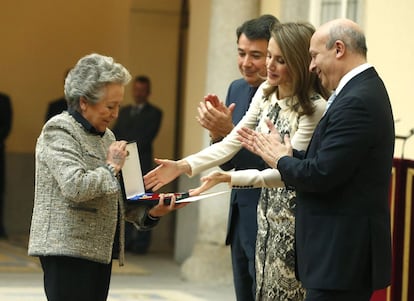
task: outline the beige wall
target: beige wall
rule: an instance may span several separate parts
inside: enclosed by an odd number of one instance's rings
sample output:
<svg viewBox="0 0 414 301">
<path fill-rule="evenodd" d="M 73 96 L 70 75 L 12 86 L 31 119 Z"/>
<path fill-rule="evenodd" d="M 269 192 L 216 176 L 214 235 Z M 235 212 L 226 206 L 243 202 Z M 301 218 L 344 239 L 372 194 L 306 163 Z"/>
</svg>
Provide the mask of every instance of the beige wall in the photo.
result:
<svg viewBox="0 0 414 301">
<path fill-rule="evenodd" d="M 392 103 L 395 119 L 400 121 L 396 123 L 396 134 L 405 135 L 414 127 L 414 83 L 413 79 L 414 61 L 414 40 L 412 30 L 412 21 L 414 17 L 414 2 L 410 0 L 399 0 L 394 2 L 386 0 L 367 0 L 365 10 L 365 29 L 367 38 L 368 50 L 368 61 L 375 66 L 383 79 L 388 90 Z M 413 139 L 406 142 L 405 153 L 406 158 L 414 159 L 414 137 L 410 138 Z M 399 157 L 401 155 L 402 145 L 401 141 L 396 140 L 395 155 Z"/>
<path fill-rule="evenodd" d="M 81 1 L 83 0 L 65 1 L 42 0 L 21 2 L 11 1 L 3 2 L 0 12 L 0 34 L 2 45 L 0 49 L 0 90 L 12 96 L 14 115 L 14 119 L 12 132 L 7 142 L 7 148 L 9 152 L 17 152 L 30 153 L 34 151 L 35 142 L 43 124 L 47 102 L 63 95 L 63 74 L 66 69 L 74 64 L 82 56 L 92 52 L 96 52 L 111 56 L 128 67 L 128 59 L 129 1 L 101 0 Z"/>
<path fill-rule="evenodd" d="M 261 0 L 260 9 L 260 14 L 271 14 L 277 17 L 278 18 L 280 18 L 281 6 L 280 0 Z"/>
<path fill-rule="evenodd" d="M 190 26 L 188 40 L 188 53 L 186 69 L 186 75 L 187 79 L 185 83 L 184 102 L 184 111 L 182 143 L 182 156 L 188 155 L 200 150 L 203 144 L 203 135 L 204 131 L 199 125 L 195 118 L 197 114 L 197 108 L 199 102 L 205 94 L 206 87 L 207 71 L 208 39 L 209 35 L 211 0 L 202 1 L 196 0 L 190 0 Z"/>
<path fill-rule="evenodd" d="M 155 1 L 147 0 L 132 0 L 131 19 L 129 42 L 130 40 L 129 56 L 130 58 L 128 67 L 132 75 L 145 74 L 151 77 L 152 83 L 152 94 L 149 100 L 164 112 L 160 131 L 154 143 L 154 156 L 161 158 L 172 158 L 174 151 L 174 147 L 176 116 L 176 91 L 178 79 L 177 77 L 179 40 L 180 12 L 180 0 L 159 0 Z M 127 92 L 127 98 L 126 103 L 131 102 L 130 89 Z"/>
</svg>

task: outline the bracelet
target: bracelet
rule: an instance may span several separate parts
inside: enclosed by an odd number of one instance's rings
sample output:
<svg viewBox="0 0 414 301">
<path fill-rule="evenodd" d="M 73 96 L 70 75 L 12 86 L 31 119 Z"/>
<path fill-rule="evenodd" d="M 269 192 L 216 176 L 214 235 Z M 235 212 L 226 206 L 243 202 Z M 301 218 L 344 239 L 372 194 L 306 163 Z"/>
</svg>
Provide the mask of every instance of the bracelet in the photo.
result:
<svg viewBox="0 0 414 301">
<path fill-rule="evenodd" d="M 114 177 L 117 177 L 117 172 L 115 168 L 112 164 L 108 163 L 107 162 L 106 166 L 108 170 L 109 170 Z"/>
</svg>

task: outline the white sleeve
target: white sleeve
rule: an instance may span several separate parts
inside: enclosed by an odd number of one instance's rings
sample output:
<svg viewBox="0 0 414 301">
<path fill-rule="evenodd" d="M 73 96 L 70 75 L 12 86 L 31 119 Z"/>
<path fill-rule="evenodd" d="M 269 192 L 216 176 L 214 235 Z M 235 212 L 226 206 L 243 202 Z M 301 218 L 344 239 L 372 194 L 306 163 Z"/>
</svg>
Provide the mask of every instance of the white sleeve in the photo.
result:
<svg viewBox="0 0 414 301">
<path fill-rule="evenodd" d="M 269 188 L 276 187 L 284 187 L 284 183 L 281 179 L 281 175 L 277 169 L 269 168 L 261 171 L 253 169 L 245 170 L 241 170 L 229 172 L 231 176 L 231 184 L 232 188 L 248 188 L 265 187 Z M 313 134 L 314 130 L 322 116 L 326 106 L 326 101 L 322 98 L 320 98 L 314 102 L 315 106 L 315 112 L 311 115 L 304 115 L 299 118 L 299 122 L 298 129 L 293 136 L 291 140 L 292 146 L 294 149 L 301 150 L 306 150 Z"/>
<path fill-rule="evenodd" d="M 241 170 L 229 172 L 231 178 L 231 182 L 230 184 L 232 188 L 252 188 L 265 187 L 269 188 L 276 187 L 284 187 L 284 183 L 281 179 L 280 172 L 276 169 L 269 168 L 264 170 L 260 171 L 256 169 L 251 169 Z"/>
</svg>

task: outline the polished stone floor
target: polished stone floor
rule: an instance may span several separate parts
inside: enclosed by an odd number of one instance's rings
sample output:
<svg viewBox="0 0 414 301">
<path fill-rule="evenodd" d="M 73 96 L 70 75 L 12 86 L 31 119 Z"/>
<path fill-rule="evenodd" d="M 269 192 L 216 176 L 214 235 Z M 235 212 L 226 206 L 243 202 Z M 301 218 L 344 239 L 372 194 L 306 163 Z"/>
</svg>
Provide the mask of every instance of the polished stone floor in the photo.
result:
<svg viewBox="0 0 414 301">
<path fill-rule="evenodd" d="M 142 255 L 126 254 L 127 263 L 125 267 L 118 267 L 114 265 L 113 273 L 108 301 L 231 301 L 235 300 L 232 283 L 195 283 L 182 280 L 180 276 L 180 267 L 168 254 L 152 254 Z M 14 243 L 2 240 L 0 244 L 0 301 L 46 301 L 42 284 L 42 274 L 36 258 L 27 257 L 25 248 Z"/>
</svg>

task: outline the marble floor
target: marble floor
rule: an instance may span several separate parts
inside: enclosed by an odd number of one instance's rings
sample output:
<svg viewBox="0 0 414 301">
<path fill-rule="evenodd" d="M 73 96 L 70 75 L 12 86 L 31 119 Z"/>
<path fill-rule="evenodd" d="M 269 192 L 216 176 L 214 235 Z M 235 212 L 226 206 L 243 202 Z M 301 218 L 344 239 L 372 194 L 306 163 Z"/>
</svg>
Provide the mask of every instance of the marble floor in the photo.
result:
<svg viewBox="0 0 414 301">
<path fill-rule="evenodd" d="M 113 273 L 108 301 L 231 301 L 235 300 L 232 283 L 196 283 L 185 281 L 180 277 L 180 266 L 167 254 L 157 254 L 137 255 L 126 253 L 126 267 L 118 267 L 114 265 Z M 26 255 L 26 249 L 14 243 L 2 240 L 0 244 L 0 301 L 46 301 L 43 290 L 42 273 L 37 260 Z"/>
</svg>

